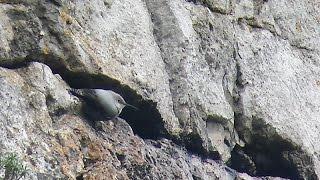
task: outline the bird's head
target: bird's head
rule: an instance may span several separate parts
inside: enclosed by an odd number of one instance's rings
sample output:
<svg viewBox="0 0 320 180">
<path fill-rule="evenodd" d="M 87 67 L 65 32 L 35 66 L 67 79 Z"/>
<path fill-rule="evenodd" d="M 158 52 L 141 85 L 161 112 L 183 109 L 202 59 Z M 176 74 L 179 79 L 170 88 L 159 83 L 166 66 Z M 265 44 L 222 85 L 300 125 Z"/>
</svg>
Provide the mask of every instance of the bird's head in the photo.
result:
<svg viewBox="0 0 320 180">
<path fill-rule="evenodd" d="M 124 107 L 127 106 L 131 107 L 132 108 L 137 110 L 139 108 L 136 108 L 136 107 L 125 102 L 125 100 L 118 94 L 117 93 L 114 97 L 115 103 L 118 110 L 120 110 L 120 113 Z"/>
</svg>

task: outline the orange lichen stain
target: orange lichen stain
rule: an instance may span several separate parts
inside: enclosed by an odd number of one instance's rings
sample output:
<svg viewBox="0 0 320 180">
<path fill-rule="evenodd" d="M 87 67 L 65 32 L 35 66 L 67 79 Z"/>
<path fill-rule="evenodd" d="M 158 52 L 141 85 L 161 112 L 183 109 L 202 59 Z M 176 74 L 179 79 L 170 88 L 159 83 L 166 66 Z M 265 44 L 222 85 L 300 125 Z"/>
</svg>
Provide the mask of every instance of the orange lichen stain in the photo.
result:
<svg viewBox="0 0 320 180">
<path fill-rule="evenodd" d="M 66 175 L 70 180 L 72 178 L 73 180 L 72 172 L 71 174 L 70 166 L 65 162 L 64 161 L 61 165 L 61 170 L 62 174 Z"/>
<path fill-rule="evenodd" d="M 88 146 L 88 158 L 91 160 L 102 160 L 104 156 L 104 152 L 103 154 L 104 149 L 101 145 L 100 143 L 96 142 L 91 142 Z"/>
<path fill-rule="evenodd" d="M 70 170 L 70 168 L 68 164 L 64 163 L 61 165 L 61 170 L 63 174 L 68 174 L 68 173 Z"/>
</svg>

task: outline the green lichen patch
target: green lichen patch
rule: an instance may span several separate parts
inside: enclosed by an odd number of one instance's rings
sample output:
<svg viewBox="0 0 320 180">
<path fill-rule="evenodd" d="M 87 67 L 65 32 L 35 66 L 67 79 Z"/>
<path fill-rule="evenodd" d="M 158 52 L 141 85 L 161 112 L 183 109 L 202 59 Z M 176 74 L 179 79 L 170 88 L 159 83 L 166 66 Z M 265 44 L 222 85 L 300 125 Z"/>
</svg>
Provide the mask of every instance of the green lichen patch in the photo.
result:
<svg viewBox="0 0 320 180">
<path fill-rule="evenodd" d="M 25 176 L 27 172 L 27 169 L 25 165 L 23 165 L 22 161 L 19 159 L 15 153 L 10 153 L 0 156 L 0 169 L 4 171 L 4 176 L 0 178 L 0 179 L 7 180 L 18 180 Z"/>
</svg>

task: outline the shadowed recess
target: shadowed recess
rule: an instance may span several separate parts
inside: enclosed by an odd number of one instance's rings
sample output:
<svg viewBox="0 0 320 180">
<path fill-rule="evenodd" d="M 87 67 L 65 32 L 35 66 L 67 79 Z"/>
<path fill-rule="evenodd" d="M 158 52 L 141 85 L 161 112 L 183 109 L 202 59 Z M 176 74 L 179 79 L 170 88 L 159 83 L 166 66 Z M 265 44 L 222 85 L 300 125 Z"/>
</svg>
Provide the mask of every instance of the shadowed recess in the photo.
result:
<svg viewBox="0 0 320 180">
<path fill-rule="evenodd" d="M 269 125 L 265 123 L 262 119 L 254 118 L 252 126 L 251 142 L 242 148 L 238 146 L 234 148 L 230 162 L 230 167 L 235 169 L 238 171 L 247 173 L 253 176 L 271 176 L 287 178 L 292 179 L 318 179 L 313 168 L 313 163 L 311 157 L 304 152 L 301 148 L 292 142 L 288 140 L 283 139 L 280 135 L 278 135 L 275 129 Z"/>
<path fill-rule="evenodd" d="M 121 95 L 126 101 L 128 103 L 138 108 L 138 110 L 135 110 L 129 107 L 125 107 L 119 117 L 126 120 L 132 128 L 134 133 L 145 139 L 153 139 L 155 140 L 163 138 L 171 139 L 176 144 L 186 147 L 187 150 L 204 158 L 220 159 L 218 152 L 207 152 L 202 145 L 202 140 L 198 134 L 183 134 L 178 137 L 169 134 L 165 128 L 162 118 L 156 107 L 157 103 L 150 100 L 145 100 L 132 89 L 129 86 L 122 84 L 118 81 L 102 74 L 95 74 L 84 72 L 84 69 L 77 65 L 75 69 L 79 69 L 78 72 L 69 70 L 66 61 L 59 58 L 54 55 L 50 54 L 47 55 L 35 53 L 29 56 L 28 56 L 20 63 L 2 63 L 1 66 L 12 69 L 20 68 L 28 66 L 28 63 L 33 62 L 38 62 L 43 63 L 50 67 L 50 68 L 54 74 L 59 74 L 65 82 L 66 82 L 73 88 L 97 88 L 111 90 Z M 95 121 L 102 121 L 106 120 L 103 115 L 101 107 L 95 105 L 95 103 L 85 99 L 85 103 L 82 104 L 81 111 L 88 124 L 90 124 L 94 129 L 95 125 Z M 50 98 L 48 98 L 48 103 L 50 103 Z M 58 110 L 56 113 L 61 113 Z"/>
<path fill-rule="evenodd" d="M 217 151 L 210 151 L 206 150 L 203 146 L 203 141 L 198 133 L 191 133 L 187 134 L 182 134 L 181 136 L 181 140 L 179 141 L 175 141 L 174 139 L 175 143 L 182 145 L 181 144 L 189 151 L 195 154 L 204 159 L 208 159 L 207 158 L 215 160 L 221 160 L 221 157 Z"/>
<path fill-rule="evenodd" d="M 101 74 L 92 74 L 80 72 L 74 72 L 66 70 L 61 68 L 55 69 L 53 67 L 53 72 L 60 74 L 63 79 L 73 88 L 96 88 L 110 90 L 116 92 L 122 96 L 126 101 L 128 103 L 138 108 L 138 110 L 129 107 L 125 107 L 119 117 L 126 120 L 132 128 L 135 134 L 136 134 L 143 138 L 152 139 L 158 139 L 162 136 L 168 135 L 164 127 L 162 118 L 160 114 L 156 108 L 156 103 L 151 101 L 145 100 L 133 90 L 129 86 L 121 84 L 120 82 L 116 80 Z M 83 110 L 87 118 L 98 120 L 105 120 L 101 112 L 101 108 L 95 106 L 93 102 L 87 101 L 85 106 L 84 104 Z"/>
<path fill-rule="evenodd" d="M 84 72 L 82 67 L 77 65 L 75 69 L 79 69 L 78 72 L 69 70 L 66 61 L 56 57 L 56 56 L 50 54 L 46 55 L 37 53 L 31 55 L 18 62 L 9 60 L 1 64 L 2 67 L 13 69 L 25 67 L 31 62 L 40 62 L 45 64 L 50 67 L 50 68 L 54 74 L 59 74 L 64 81 L 68 83 L 70 87 L 79 89 L 83 88 L 102 89 L 111 90 L 119 94 L 124 98 L 126 102 L 138 108 L 138 110 L 129 107 L 125 107 L 119 117 L 126 120 L 133 129 L 134 133 L 145 139 L 159 139 L 165 137 L 170 137 L 164 126 L 162 118 L 156 107 L 156 103 L 150 100 L 145 100 L 135 91 L 128 86 L 120 83 L 119 81 L 102 74 L 95 74 Z M 96 106 L 95 103 L 87 99 L 81 109 L 84 116 L 88 121 L 89 124 L 94 127 L 94 121 L 106 120 L 103 115 L 101 107 Z"/>
</svg>

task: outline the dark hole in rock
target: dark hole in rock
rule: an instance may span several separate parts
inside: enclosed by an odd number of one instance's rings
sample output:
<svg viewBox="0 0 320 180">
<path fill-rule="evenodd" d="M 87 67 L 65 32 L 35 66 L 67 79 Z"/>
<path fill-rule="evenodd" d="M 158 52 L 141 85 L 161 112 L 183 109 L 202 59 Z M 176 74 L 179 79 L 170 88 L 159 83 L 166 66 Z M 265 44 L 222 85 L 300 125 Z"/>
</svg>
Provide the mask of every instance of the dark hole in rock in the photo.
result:
<svg viewBox="0 0 320 180">
<path fill-rule="evenodd" d="M 224 140 L 224 144 L 225 144 L 230 147 L 231 145 L 228 139 L 225 138 Z"/>
<path fill-rule="evenodd" d="M 292 142 L 284 139 L 279 135 L 273 127 L 267 124 L 261 119 L 254 119 L 253 121 L 251 135 L 251 142 L 247 144 L 242 148 L 237 146 L 233 149 L 229 166 L 234 169 L 240 172 L 244 172 L 249 174 L 253 176 L 270 176 L 286 178 L 291 179 L 317 179 L 313 167 L 313 163 L 310 157 L 306 153 L 301 150 L 301 148 Z"/>
<path fill-rule="evenodd" d="M 141 138 L 150 139 L 158 139 L 162 137 L 167 135 L 167 131 L 165 130 L 161 116 L 156 107 L 156 103 L 149 101 L 143 100 L 142 97 L 129 87 L 125 85 L 120 84 L 120 82 L 116 80 L 103 75 L 94 75 L 82 72 L 80 73 L 63 70 L 61 68 L 53 69 L 53 72 L 60 74 L 63 79 L 73 88 L 96 88 L 112 90 L 118 93 L 124 98 L 126 102 L 138 108 L 137 110 L 129 107 L 125 107 L 119 117 L 126 120 L 129 124 L 133 130 L 135 134 L 139 135 Z M 92 120 L 99 121 L 107 120 L 103 115 L 101 107 L 96 106 L 95 103 L 90 101 L 91 100 L 86 100 L 86 104 L 83 106 L 82 110 L 87 118 Z M 92 121 L 90 124 L 92 125 Z"/>
<path fill-rule="evenodd" d="M 234 169 L 238 170 L 236 171 L 247 173 L 251 175 L 255 175 L 256 173 L 256 168 L 254 163 L 250 157 L 246 154 L 245 153 L 239 146 L 235 146 L 232 152 L 231 153 L 231 159 L 227 165 Z"/>
<path fill-rule="evenodd" d="M 191 134 L 181 135 L 182 136 L 181 140 L 182 142 L 173 140 L 175 141 L 174 142 L 185 147 L 188 151 L 198 155 L 200 157 L 204 159 L 208 159 L 207 158 L 215 160 L 221 160 L 221 158 L 220 154 L 216 151 L 210 151 L 206 150 L 203 146 L 203 141 L 200 136 L 199 134 L 195 133 L 189 133 Z"/>
<path fill-rule="evenodd" d="M 51 94 L 48 94 L 46 97 L 46 104 L 48 107 L 55 103 L 55 99 L 53 98 Z"/>
<path fill-rule="evenodd" d="M 124 154 L 116 153 L 116 155 L 117 159 L 121 162 L 125 160 L 126 156 Z"/>
<path fill-rule="evenodd" d="M 216 152 L 209 152 L 203 148 L 202 139 L 197 135 L 190 134 L 184 136 L 182 135 L 181 139 L 177 139 L 169 135 L 169 134 L 164 127 L 164 124 L 161 116 L 156 107 L 157 105 L 155 102 L 143 100 L 141 96 L 137 95 L 137 93 L 127 86 L 121 84 L 117 81 L 108 77 L 100 75 L 92 75 L 85 73 L 80 73 L 62 72 L 64 73 L 59 73 L 65 81 L 69 83 L 71 87 L 78 88 L 95 88 L 110 89 L 120 94 L 126 101 L 128 103 L 138 108 L 138 110 L 129 107 L 125 107 L 120 115 L 120 118 L 125 119 L 131 127 L 134 133 L 145 139 L 151 139 L 158 140 L 156 139 L 166 138 L 171 139 L 177 144 L 184 146 L 189 151 L 205 158 L 221 159 L 220 155 Z M 84 106 L 83 111 L 87 115 L 88 119 L 101 120 L 105 120 L 103 116 L 102 111 L 91 102 L 87 101 L 86 106 Z"/>
<path fill-rule="evenodd" d="M 83 180 L 84 178 L 83 179 L 83 174 L 81 174 L 75 178 L 77 179 L 75 180 Z"/>
<path fill-rule="evenodd" d="M 195 4 L 197 3 L 197 0 L 186 0 L 187 2 L 191 2 Z"/>
<path fill-rule="evenodd" d="M 161 116 L 156 107 L 157 103 L 145 100 L 129 87 L 120 83 L 120 82 L 107 76 L 100 74 L 90 74 L 86 72 L 80 72 L 70 71 L 66 62 L 51 54 L 47 55 L 37 53 L 33 53 L 25 58 L 20 64 L 5 64 L 6 67 L 11 68 L 18 68 L 27 66 L 29 62 L 38 62 L 43 63 L 50 67 L 50 68 L 54 74 L 59 74 L 65 82 L 66 82 L 73 88 L 96 88 L 113 90 L 118 93 L 130 104 L 135 106 L 140 110 L 135 110 L 128 108 L 124 108 L 120 116 L 122 118 L 126 120 L 133 129 L 134 133 L 145 139 L 153 139 L 155 140 L 163 138 L 171 139 L 175 143 L 186 148 L 187 150 L 204 158 L 210 158 L 220 160 L 221 158 L 218 152 L 205 150 L 202 144 L 202 139 L 197 135 L 182 135 L 179 137 L 175 137 L 169 134 L 164 127 L 164 124 Z M 92 102 L 88 101 L 83 104 L 81 112 L 83 112 L 88 124 L 95 129 L 95 121 L 101 121 L 106 120 L 101 112 L 103 111 Z M 79 71 L 83 71 L 82 66 L 75 64 L 74 69 L 79 69 Z M 67 61 L 72 61 L 72 58 Z M 61 114 L 59 110 L 58 114 Z"/>
<path fill-rule="evenodd" d="M 137 111 L 129 107 L 124 108 L 122 114 L 121 112 L 120 117 L 126 120 L 130 125 L 134 132 L 135 133 L 139 135 L 141 137 L 147 139 L 158 139 L 166 135 L 167 134 L 161 117 L 159 112 L 157 111 L 156 107 L 156 103 L 145 101 L 141 101 L 137 104 L 135 103 L 133 104 L 139 108 Z M 131 98 L 127 98 L 129 103 Z M 130 101 L 133 102 L 135 101 Z"/>
<path fill-rule="evenodd" d="M 244 172 L 249 174 L 253 176 L 272 176 L 293 179 L 299 179 L 299 175 L 296 169 L 287 161 L 283 158 L 281 148 L 274 146 L 267 147 L 265 146 L 261 147 L 257 147 L 258 143 L 254 145 L 248 145 L 243 148 L 237 147 L 232 152 L 231 163 L 230 167 L 240 172 Z"/>
<path fill-rule="evenodd" d="M 192 176 L 193 180 L 202 180 L 202 178 L 196 175 L 192 174 Z"/>
</svg>

